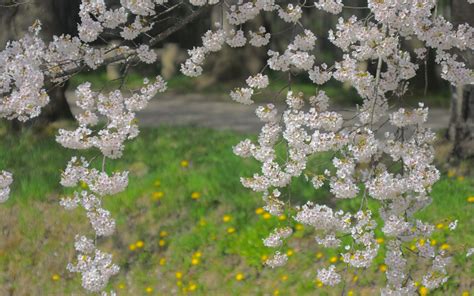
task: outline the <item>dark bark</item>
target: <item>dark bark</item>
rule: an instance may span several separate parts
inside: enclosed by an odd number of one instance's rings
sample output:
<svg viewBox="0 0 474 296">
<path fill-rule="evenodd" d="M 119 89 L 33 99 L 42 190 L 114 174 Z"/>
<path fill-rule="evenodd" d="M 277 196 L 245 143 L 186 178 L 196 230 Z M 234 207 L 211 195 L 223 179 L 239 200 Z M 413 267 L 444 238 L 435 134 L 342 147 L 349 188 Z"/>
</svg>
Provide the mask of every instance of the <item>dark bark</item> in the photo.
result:
<svg viewBox="0 0 474 296">
<path fill-rule="evenodd" d="M 452 157 L 459 159 L 474 158 L 474 84 L 452 88 L 451 109 L 451 115 L 448 133 L 448 137 L 453 143 Z M 474 27 L 474 5 L 466 3 L 468 1 L 452 0 L 452 20 L 455 25 L 466 23 Z M 458 52 L 458 54 L 470 69 L 474 66 L 474 55 L 472 51 Z"/>
</svg>

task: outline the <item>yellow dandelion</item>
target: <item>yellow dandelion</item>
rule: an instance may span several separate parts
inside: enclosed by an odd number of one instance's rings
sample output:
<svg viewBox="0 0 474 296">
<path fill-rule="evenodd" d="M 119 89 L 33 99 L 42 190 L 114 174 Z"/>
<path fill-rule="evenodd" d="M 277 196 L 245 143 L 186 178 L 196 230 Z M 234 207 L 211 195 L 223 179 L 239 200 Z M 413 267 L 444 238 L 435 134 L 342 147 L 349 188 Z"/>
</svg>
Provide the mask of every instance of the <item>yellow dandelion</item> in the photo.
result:
<svg viewBox="0 0 474 296">
<path fill-rule="evenodd" d="M 470 196 L 467 198 L 467 202 L 470 203 L 474 203 L 474 196 Z"/>
<path fill-rule="evenodd" d="M 330 263 L 336 263 L 338 261 L 338 257 L 336 256 L 332 256 L 329 260 Z"/>
<path fill-rule="evenodd" d="M 384 238 L 380 237 L 381 238 L 377 238 L 376 241 L 378 244 L 383 244 L 384 242 Z"/>
<path fill-rule="evenodd" d="M 230 227 L 228 228 L 227 229 L 227 233 L 230 234 L 235 233 L 236 229 L 234 227 Z"/>
<path fill-rule="evenodd" d="M 162 239 L 160 239 L 159 242 L 159 246 L 162 247 L 166 245 L 166 241 Z"/>
<path fill-rule="evenodd" d="M 153 288 L 151 287 L 146 287 L 145 292 L 149 294 L 153 292 Z"/>
<path fill-rule="evenodd" d="M 188 290 L 192 292 L 196 290 L 197 288 L 197 284 L 193 283 L 190 283 L 188 287 Z"/>
<path fill-rule="evenodd" d="M 271 218 L 271 213 L 270 215 L 267 211 L 266 213 L 264 213 L 262 217 L 263 217 L 263 219 L 267 220 Z"/>
<path fill-rule="evenodd" d="M 429 292 L 427 288 L 423 286 L 421 286 L 419 290 L 419 292 L 420 296 L 424 296 L 428 295 L 428 291 Z"/>
<path fill-rule="evenodd" d="M 160 231 L 159 236 L 163 238 L 164 237 L 168 236 L 168 232 L 166 231 Z"/>
<path fill-rule="evenodd" d="M 190 167 L 189 166 L 189 161 L 187 160 L 181 160 L 180 162 L 180 166 L 184 168 Z"/>
<path fill-rule="evenodd" d="M 60 280 L 60 275 L 56 274 L 53 274 L 51 278 L 53 281 L 57 281 Z"/>
<path fill-rule="evenodd" d="M 323 287 L 323 283 L 318 279 L 317 281 L 316 279 L 316 286 L 320 288 Z"/>
<path fill-rule="evenodd" d="M 280 295 L 280 291 L 277 289 L 276 288 L 273 292 L 273 295 L 276 296 Z"/>
<path fill-rule="evenodd" d="M 420 246 L 424 246 L 425 244 L 425 239 L 419 239 L 418 243 L 419 243 Z"/>
<path fill-rule="evenodd" d="M 283 221 L 285 221 L 287 218 L 287 216 L 283 214 L 279 216 L 278 219 L 278 220 Z"/>
<path fill-rule="evenodd" d="M 125 289 L 126 285 L 124 283 L 120 283 L 118 286 L 119 289 Z"/>
<path fill-rule="evenodd" d="M 197 251 L 193 253 L 192 257 L 195 258 L 200 258 L 202 255 L 203 254 L 199 251 Z"/>
<path fill-rule="evenodd" d="M 141 240 L 137 241 L 135 244 L 136 248 L 140 248 L 144 247 L 144 242 Z"/>
<path fill-rule="evenodd" d="M 288 280 L 288 275 L 285 274 L 281 276 L 280 279 L 283 283 L 284 282 Z"/>
<path fill-rule="evenodd" d="M 264 209 L 260 207 L 261 208 L 257 208 L 255 211 L 256 214 L 259 215 L 263 214 L 264 213 Z"/>
<path fill-rule="evenodd" d="M 159 187 L 161 186 L 161 182 L 159 179 L 155 180 L 154 185 L 154 186 Z"/>
<path fill-rule="evenodd" d="M 164 266 L 166 263 L 166 258 L 160 258 L 159 263 L 160 266 Z"/>
<path fill-rule="evenodd" d="M 450 245 L 446 243 L 444 243 L 440 246 L 441 250 L 445 250 L 450 249 Z"/>
<path fill-rule="evenodd" d="M 387 270 L 387 266 L 385 264 L 381 264 L 380 266 L 379 264 L 379 271 L 382 272 L 386 272 Z"/>
<path fill-rule="evenodd" d="M 136 245 L 134 244 L 130 244 L 129 246 L 129 250 L 132 251 L 136 250 Z"/>
<path fill-rule="evenodd" d="M 268 260 L 268 255 L 262 255 L 261 257 L 261 261 L 264 262 Z"/>
<path fill-rule="evenodd" d="M 225 222 L 226 223 L 231 221 L 232 219 L 231 215 L 224 215 L 222 219 L 224 223 Z"/>
<path fill-rule="evenodd" d="M 436 226 L 437 229 L 441 229 L 444 228 L 444 224 L 442 223 L 438 223 Z"/>
<path fill-rule="evenodd" d="M 324 254 L 321 252 L 317 252 L 315 255 L 317 259 L 319 259 L 323 258 Z"/>
<path fill-rule="evenodd" d="M 467 291 L 463 291 L 462 294 L 462 296 L 470 296 L 470 293 Z"/>
<path fill-rule="evenodd" d="M 201 198 L 201 193 L 199 192 L 192 192 L 191 197 L 193 200 L 197 200 Z"/>
<path fill-rule="evenodd" d="M 156 191 L 158 192 L 153 192 L 152 195 L 152 199 L 156 201 L 157 201 L 163 198 L 164 196 L 164 192 L 160 191 Z"/>
<path fill-rule="evenodd" d="M 175 273 L 176 280 L 177 279 L 182 279 L 183 275 L 183 273 L 178 271 L 178 272 Z"/>
<path fill-rule="evenodd" d="M 347 294 L 347 296 L 353 296 L 354 294 L 353 290 L 349 290 Z"/>
<path fill-rule="evenodd" d="M 235 278 L 237 281 L 241 281 L 245 279 L 245 277 L 243 273 L 237 273 L 235 276 Z"/>
<path fill-rule="evenodd" d="M 416 245 L 410 245 L 410 250 L 414 251 L 418 250 L 417 249 Z"/>
<path fill-rule="evenodd" d="M 192 258 L 191 263 L 193 265 L 198 265 L 200 263 L 200 259 L 196 258 Z"/>
<path fill-rule="evenodd" d="M 299 231 L 303 230 L 304 228 L 305 227 L 301 224 L 296 224 L 295 227 L 296 230 Z"/>
<path fill-rule="evenodd" d="M 430 240 L 430 244 L 433 246 L 434 246 L 438 243 L 437 242 L 435 239 L 431 239 L 433 240 Z"/>
<path fill-rule="evenodd" d="M 288 256 L 292 256 L 294 254 L 294 250 L 293 249 L 289 249 L 288 251 L 287 249 L 286 255 Z"/>
</svg>

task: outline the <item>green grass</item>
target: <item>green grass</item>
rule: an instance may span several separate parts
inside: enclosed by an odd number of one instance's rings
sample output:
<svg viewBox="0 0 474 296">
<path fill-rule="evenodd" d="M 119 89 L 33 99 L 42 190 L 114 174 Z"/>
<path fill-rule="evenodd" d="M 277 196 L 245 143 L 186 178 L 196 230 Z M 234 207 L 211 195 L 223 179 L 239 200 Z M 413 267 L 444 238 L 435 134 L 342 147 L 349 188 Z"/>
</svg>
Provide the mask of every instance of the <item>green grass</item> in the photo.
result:
<svg viewBox="0 0 474 296">
<path fill-rule="evenodd" d="M 251 160 L 243 160 L 233 155 L 231 147 L 246 136 L 235 133 L 183 127 L 162 127 L 155 129 L 144 129 L 138 138 L 127 144 L 123 159 L 107 161 L 108 171 L 130 169 L 130 185 L 124 193 L 106 199 L 105 207 L 111 210 L 117 221 L 117 232 L 113 237 L 99 240 L 100 247 L 113 253 L 115 262 L 121 266 L 121 273 L 111 280 L 110 286 L 121 295 L 182 295 L 190 293 L 197 295 L 273 295 L 278 291 L 282 295 L 340 295 L 341 288 L 330 289 L 316 286 L 315 280 L 317 267 L 326 265 L 335 252 L 318 248 L 309 229 L 299 228 L 290 217 L 266 219 L 254 211 L 263 205 L 261 197 L 240 185 L 239 176 L 249 176 L 258 170 L 258 164 Z M 58 205 L 59 196 L 68 193 L 58 185 L 60 172 L 74 152 L 63 149 L 54 141 L 55 130 L 52 128 L 41 135 L 30 131 L 18 136 L 7 135 L 5 130 L 0 130 L 0 168 L 8 168 L 15 176 L 11 199 L 0 207 L 0 222 L 2 226 L 2 236 L 0 242 L 0 295 L 50 295 L 81 294 L 80 282 L 77 276 L 66 271 L 64 266 L 75 257 L 72 245 L 75 233 L 92 234 L 82 209 L 67 212 Z M 474 180 L 468 177 L 459 178 L 443 176 L 433 189 L 433 203 L 419 213 L 419 217 L 440 226 L 433 237 L 438 245 L 447 243 L 455 256 L 452 279 L 432 295 L 460 295 L 462 291 L 472 291 L 474 271 L 472 261 L 466 261 L 462 252 L 474 241 L 473 214 L 474 204 L 467 203 L 466 198 L 474 194 Z M 287 267 L 273 270 L 262 266 L 262 257 L 270 255 L 272 250 L 265 248 L 261 239 L 277 225 L 289 225 L 297 230 L 294 236 L 281 250 L 293 252 Z M 346 291 L 351 290 L 357 295 L 379 294 L 377 287 L 384 286 L 383 275 L 378 271 L 384 250 L 383 243 L 380 254 L 373 266 L 366 270 L 348 269 Z M 302 179 L 298 179 L 290 188 L 293 204 L 307 199 L 332 204 L 327 188 L 314 190 Z M 450 235 L 445 226 L 454 219 L 460 220 L 458 229 Z M 354 209 L 360 201 L 355 200 L 338 204 L 345 209 Z M 319 165 L 329 162 L 328 155 L 322 155 L 312 161 Z M 82 154 L 89 158 L 99 155 L 98 150 Z M 191 199 L 192 192 L 200 192 L 200 199 Z M 239 272 L 245 276 L 241 282 L 234 278 Z M 180 166 L 182 159 L 190 162 L 188 167 Z M 136 241 L 143 241 L 143 247 L 136 248 Z M 58 281 L 51 280 L 54 274 L 61 276 Z M 176 279 L 176 272 L 182 273 L 182 278 Z M 148 287 L 154 290 L 150 293 L 145 292 Z M 230 221 L 222 221 L 227 214 Z M 375 202 L 369 206 L 376 210 Z M 228 233 L 232 227 L 236 232 Z"/>
</svg>

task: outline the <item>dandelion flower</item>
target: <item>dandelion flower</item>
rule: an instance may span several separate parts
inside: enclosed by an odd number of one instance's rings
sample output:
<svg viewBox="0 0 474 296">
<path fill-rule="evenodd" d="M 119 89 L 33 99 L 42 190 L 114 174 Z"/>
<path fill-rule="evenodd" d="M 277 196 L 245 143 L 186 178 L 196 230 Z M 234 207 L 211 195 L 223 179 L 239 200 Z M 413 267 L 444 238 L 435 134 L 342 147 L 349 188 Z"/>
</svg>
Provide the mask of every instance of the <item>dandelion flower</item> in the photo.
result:
<svg viewBox="0 0 474 296">
<path fill-rule="evenodd" d="M 51 278 L 53 281 L 57 281 L 60 280 L 60 275 L 56 274 L 53 274 Z"/>
<path fill-rule="evenodd" d="M 232 219 L 231 215 L 224 215 L 222 219 L 224 223 L 225 222 L 226 223 L 231 221 Z"/>
<path fill-rule="evenodd" d="M 156 191 L 158 192 L 153 192 L 152 195 L 152 199 L 156 201 L 157 201 L 163 198 L 164 196 L 164 192 L 160 191 Z"/>
<path fill-rule="evenodd" d="M 228 233 L 230 234 L 235 233 L 236 229 L 234 227 L 231 227 L 227 228 L 227 233 Z"/>
<path fill-rule="evenodd" d="M 423 286 L 421 286 L 419 290 L 419 292 L 420 296 L 424 296 L 428 295 L 428 291 L 429 292 L 427 288 Z"/>
<path fill-rule="evenodd" d="M 188 290 L 192 292 L 196 290 L 197 289 L 197 285 L 194 283 L 190 283 L 188 287 Z"/>
<path fill-rule="evenodd" d="M 189 166 L 189 161 L 187 160 L 181 160 L 180 162 L 180 166 L 184 168 L 190 167 Z"/>
<path fill-rule="evenodd" d="M 237 273 L 235 277 L 235 278 L 237 281 L 241 281 L 245 279 L 245 277 L 243 273 Z"/>
<path fill-rule="evenodd" d="M 446 250 L 450 248 L 450 245 L 446 243 L 445 243 L 440 246 L 441 250 Z"/>
<path fill-rule="evenodd" d="M 197 192 L 192 192 L 191 197 L 193 200 L 197 200 L 201 198 L 201 193 Z"/>
</svg>

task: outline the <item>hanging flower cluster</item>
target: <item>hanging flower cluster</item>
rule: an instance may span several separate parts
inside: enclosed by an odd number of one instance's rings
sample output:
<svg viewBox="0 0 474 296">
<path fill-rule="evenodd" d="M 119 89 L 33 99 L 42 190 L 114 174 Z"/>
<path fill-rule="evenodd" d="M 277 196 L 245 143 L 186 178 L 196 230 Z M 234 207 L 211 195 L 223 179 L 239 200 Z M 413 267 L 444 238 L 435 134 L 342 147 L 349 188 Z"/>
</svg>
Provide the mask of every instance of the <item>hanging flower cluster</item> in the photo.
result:
<svg viewBox="0 0 474 296">
<path fill-rule="evenodd" d="M 79 150 L 94 148 L 99 149 L 103 155 L 101 170 L 91 167 L 91 163 L 84 158 L 72 157 L 61 176 L 61 185 L 65 187 L 82 188 L 70 197 L 63 198 L 60 203 L 66 210 L 71 210 L 81 206 L 85 211 L 97 238 L 111 236 L 115 230 L 115 221 L 108 210 L 104 209 L 102 205 L 102 199 L 106 196 L 114 195 L 125 190 L 128 184 L 128 171 L 108 174 L 105 169 L 106 159 L 116 159 L 122 156 L 125 141 L 136 137 L 139 131 L 134 113 L 145 108 L 149 100 L 159 92 L 165 91 L 167 85 L 159 75 L 154 83 L 145 80 L 144 85 L 139 91 L 128 97 L 123 97 L 122 92 L 118 90 L 106 95 L 92 91 L 90 82 L 79 85 L 76 91 L 77 105 L 83 112 L 75 116 L 79 124 L 78 128 L 72 131 L 60 129 L 56 139 L 63 147 Z M 119 272 L 119 267 L 112 263 L 112 256 L 97 249 L 95 245 L 96 241 L 89 239 L 84 236 L 77 236 L 75 247 L 78 253 L 77 262 L 68 265 L 68 271 L 82 273 L 82 286 L 87 290 L 93 292 L 101 292 L 107 284 L 110 277 Z M 99 129 L 93 129 L 98 126 L 100 117 L 105 118 L 106 126 Z"/>
</svg>

